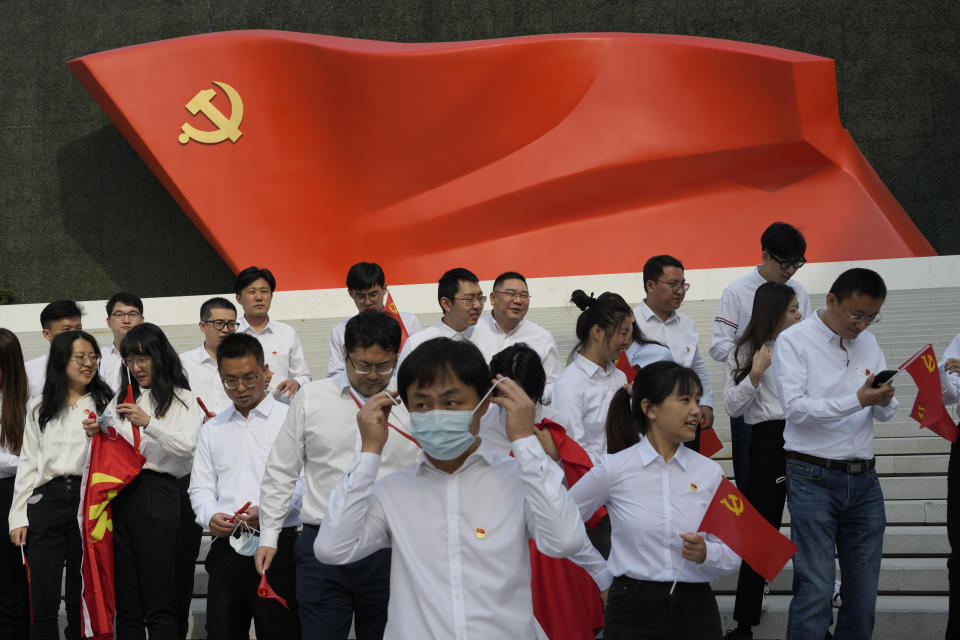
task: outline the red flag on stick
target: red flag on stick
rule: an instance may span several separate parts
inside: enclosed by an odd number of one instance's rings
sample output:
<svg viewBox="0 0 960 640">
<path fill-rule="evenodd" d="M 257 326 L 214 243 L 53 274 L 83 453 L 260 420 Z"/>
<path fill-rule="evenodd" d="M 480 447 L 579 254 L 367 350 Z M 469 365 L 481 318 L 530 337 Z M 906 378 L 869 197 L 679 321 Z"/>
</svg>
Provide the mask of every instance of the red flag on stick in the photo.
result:
<svg viewBox="0 0 960 640">
<path fill-rule="evenodd" d="M 401 331 L 401 341 L 400 348 L 402 348 L 409 336 L 408 331 L 396 306 L 389 291 L 387 293 L 384 308 L 384 313 L 391 316 L 399 323 Z"/>
<path fill-rule="evenodd" d="M 797 550 L 797 546 L 769 523 L 760 514 L 727 479 L 723 478 L 720 483 L 698 529 L 700 531 L 711 533 L 720 539 L 758 573 L 771 582 Z"/>
<path fill-rule="evenodd" d="M 711 457 L 722 449 L 723 445 L 714 428 L 701 428 L 699 447 L 699 453 L 707 458 Z"/>
<path fill-rule="evenodd" d="M 269 599 L 275 599 L 285 608 L 289 609 L 285 598 L 278 595 L 269 584 L 267 579 L 265 571 L 262 575 L 257 591 L 257 595 L 262 598 Z"/>
<path fill-rule="evenodd" d="M 921 428 L 928 428 L 950 442 L 956 442 L 960 431 L 951 418 L 942 401 L 941 384 L 937 360 L 932 345 L 928 344 L 898 368 L 908 372 L 916 383 L 918 391 L 910 416 L 919 423 Z"/>
<path fill-rule="evenodd" d="M 615 363 L 616 367 L 626 374 L 628 384 L 631 384 L 636 376 L 636 369 L 630 364 L 625 351 L 621 351 Z"/>
</svg>

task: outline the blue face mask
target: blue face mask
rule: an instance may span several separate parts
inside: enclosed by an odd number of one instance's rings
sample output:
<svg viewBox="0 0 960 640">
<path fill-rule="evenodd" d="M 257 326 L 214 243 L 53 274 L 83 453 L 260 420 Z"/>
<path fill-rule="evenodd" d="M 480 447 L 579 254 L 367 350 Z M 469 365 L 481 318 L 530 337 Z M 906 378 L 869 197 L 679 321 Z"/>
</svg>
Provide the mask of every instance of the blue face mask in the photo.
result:
<svg viewBox="0 0 960 640">
<path fill-rule="evenodd" d="M 410 413 L 411 427 L 411 434 L 420 444 L 426 454 L 435 459 L 445 461 L 457 458 L 472 445 L 476 437 L 469 431 L 476 410 L 481 406 L 500 380 L 498 380 L 484 396 L 473 410 L 436 410 Z"/>
</svg>

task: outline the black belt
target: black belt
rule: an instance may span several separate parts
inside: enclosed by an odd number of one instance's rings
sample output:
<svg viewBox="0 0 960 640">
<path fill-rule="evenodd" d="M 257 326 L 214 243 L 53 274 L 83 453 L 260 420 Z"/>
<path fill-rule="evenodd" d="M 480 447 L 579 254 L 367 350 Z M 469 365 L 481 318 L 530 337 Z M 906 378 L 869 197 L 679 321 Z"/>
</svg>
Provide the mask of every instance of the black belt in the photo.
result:
<svg viewBox="0 0 960 640">
<path fill-rule="evenodd" d="M 793 459 L 814 464 L 829 470 L 839 470 L 849 474 L 855 475 L 864 473 L 875 468 L 876 461 L 875 457 L 868 460 L 837 460 L 827 459 L 792 451 L 786 451 L 786 458 Z"/>
</svg>

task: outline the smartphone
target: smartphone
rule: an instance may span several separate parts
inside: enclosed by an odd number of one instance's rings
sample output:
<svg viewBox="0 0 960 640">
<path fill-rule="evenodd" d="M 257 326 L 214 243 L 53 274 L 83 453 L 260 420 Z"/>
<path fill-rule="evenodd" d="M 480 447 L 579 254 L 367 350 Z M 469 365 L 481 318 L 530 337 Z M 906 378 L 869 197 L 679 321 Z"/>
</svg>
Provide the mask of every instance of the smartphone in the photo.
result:
<svg viewBox="0 0 960 640">
<path fill-rule="evenodd" d="M 879 388 L 880 385 L 885 383 L 892 379 L 900 370 L 884 370 L 877 374 L 876 375 L 873 383 L 871 388 Z"/>
</svg>

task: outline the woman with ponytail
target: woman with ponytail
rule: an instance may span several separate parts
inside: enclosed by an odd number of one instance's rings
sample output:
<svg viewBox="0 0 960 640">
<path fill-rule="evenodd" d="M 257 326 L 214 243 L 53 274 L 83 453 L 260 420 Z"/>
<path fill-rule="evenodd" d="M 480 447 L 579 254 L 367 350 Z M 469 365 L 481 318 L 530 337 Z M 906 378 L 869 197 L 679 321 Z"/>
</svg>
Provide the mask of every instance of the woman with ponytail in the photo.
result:
<svg viewBox="0 0 960 640">
<path fill-rule="evenodd" d="M 100 350 L 95 339 L 89 333 L 74 330 L 59 334 L 52 339 L 42 393 L 27 403 L 26 421 L 8 524 L 13 545 L 25 546 L 30 565 L 33 618 L 30 633 L 31 640 L 57 639 L 59 635 L 58 621 L 64 565 L 66 569 L 64 597 L 68 624 L 63 634 L 68 640 L 80 638 L 82 537 L 77 518 L 80 502 L 81 480 L 91 437 L 100 428 L 94 420 L 85 425 L 84 420 L 90 411 L 101 414 L 111 401 L 112 391 L 99 374 Z M 4 411 L 8 401 L 4 395 Z"/>
<path fill-rule="evenodd" d="M 702 416 L 699 405 L 702 386 L 695 371 L 672 362 L 651 363 L 636 375 L 630 393 L 619 391 L 612 403 L 607 428 L 609 453 L 601 457 L 593 468 L 569 491 L 586 519 L 601 505 L 606 505 L 612 524 L 612 545 L 607 568 L 615 577 L 608 593 L 604 639 L 651 638 L 698 640 L 717 640 L 722 632 L 719 611 L 709 581 L 739 568 L 740 560 L 726 545 L 710 534 L 699 536 L 696 531 L 724 474 L 718 464 L 681 445 L 694 438 Z M 671 596 L 673 581 L 678 581 Z"/>
<path fill-rule="evenodd" d="M 751 504 L 776 528 L 781 527 L 786 488 L 784 480 L 786 463 L 783 436 L 785 421 L 770 366 L 775 340 L 782 331 L 800 321 L 802 317 L 795 289 L 779 282 L 766 282 L 756 290 L 750 322 L 727 357 L 724 403 L 729 415 L 742 415 L 751 433 L 748 461 L 750 471 L 744 493 Z M 740 569 L 734 613 L 738 626 L 724 637 L 731 640 L 753 638 L 752 627 L 759 624 L 765 580 L 745 563 Z"/>
</svg>

